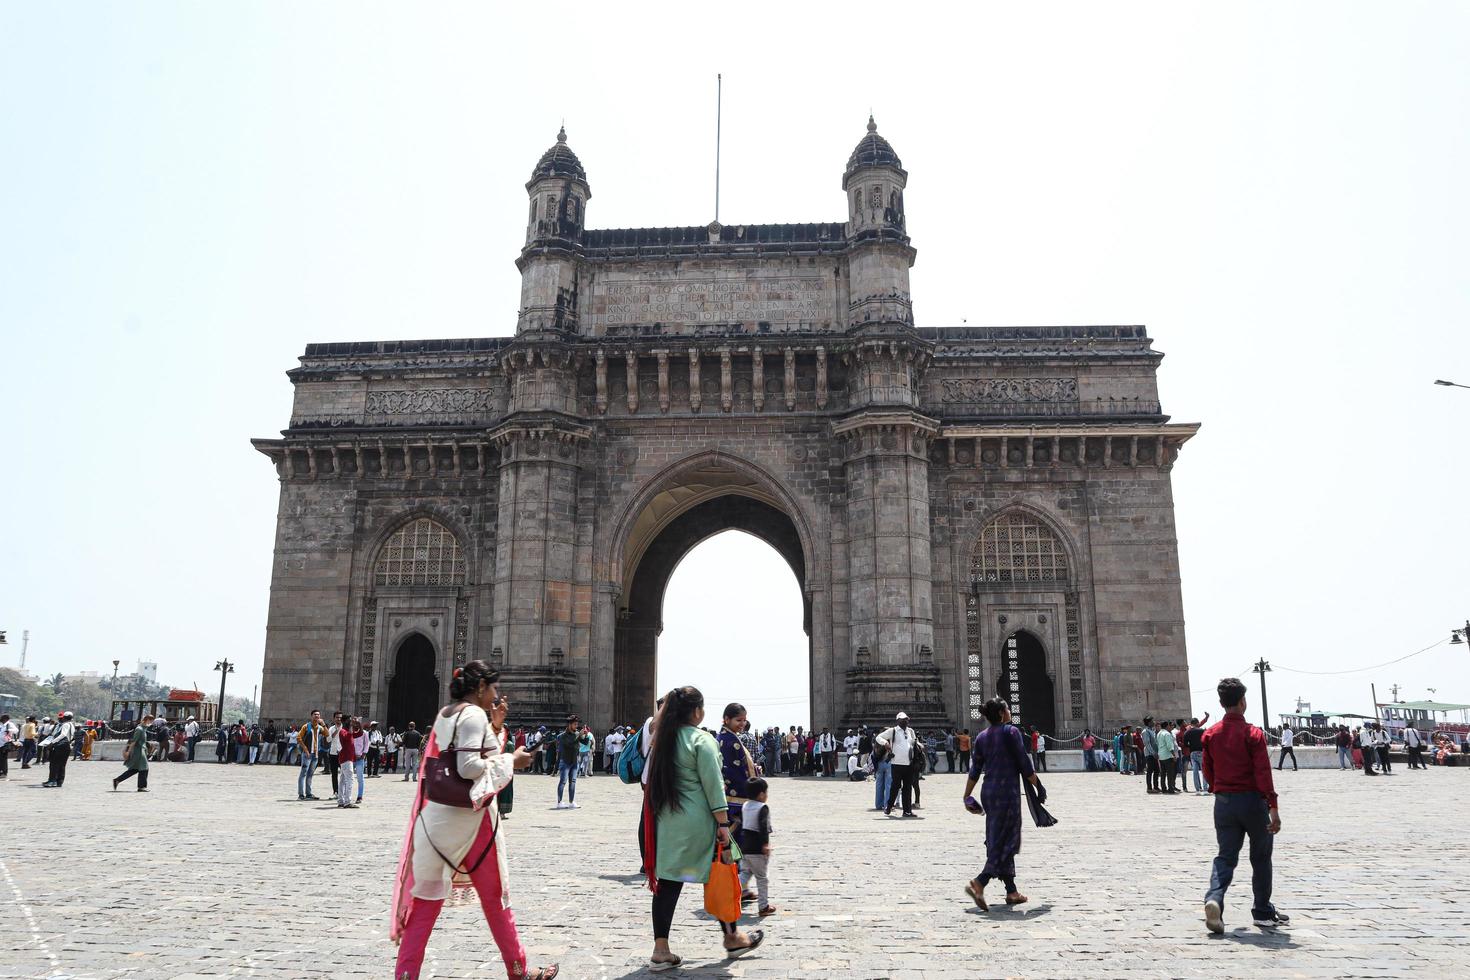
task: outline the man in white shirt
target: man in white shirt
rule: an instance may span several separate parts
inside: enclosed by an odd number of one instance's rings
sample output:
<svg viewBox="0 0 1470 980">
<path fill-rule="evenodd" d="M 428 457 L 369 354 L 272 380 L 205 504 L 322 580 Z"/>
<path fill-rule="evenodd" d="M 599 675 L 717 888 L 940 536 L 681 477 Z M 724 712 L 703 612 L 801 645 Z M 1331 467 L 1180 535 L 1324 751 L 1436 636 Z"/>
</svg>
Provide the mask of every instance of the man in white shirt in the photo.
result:
<svg viewBox="0 0 1470 980">
<path fill-rule="evenodd" d="M 823 777 L 832 777 L 835 773 L 835 769 L 837 742 L 835 736 L 825 727 L 817 739 L 816 750 L 820 753 Z"/>
<path fill-rule="evenodd" d="M 859 738 L 850 728 L 846 736 L 843 741 L 843 749 L 845 754 L 850 757 L 858 754 Z"/>
<path fill-rule="evenodd" d="M 616 727 L 606 735 L 604 744 L 605 760 L 604 770 L 609 773 L 613 772 L 617 757 L 621 752 L 626 740 L 621 727 Z"/>
<path fill-rule="evenodd" d="M 1405 727 L 1403 734 L 1406 749 L 1409 756 L 1409 769 L 1426 769 L 1422 757 L 1424 741 L 1414 726 L 1410 725 Z"/>
<path fill-rule="evenodd" d="M 368 750 L 366 767 L 368 778 L 379 778 L 381 774 L 381 768 L 384 739 L 376 721 L 370 721 L 368 731 Z"/>
<path fill-rule="evenodd" d="M 1389 731 L 1380 724 L 1375 724 L 1374 739 L 1375 750 L 1381 767 L 1381 772 L 1385 774 L 1391 772 L 1390 754 L 1392 741 Z"/>
<path fill-rule="evenodd" d="M 60 788 L 64 782 L 67 763 L 70 758 L 71 743 L 74 733 L 73 714 L 68 711 L 62 713 L 61 719 L 51 730 L 48 736 L 40 743 L 43 749 L 49 748 L 48 760 L 50 777 L 43 787 Z"/>
<path fill-rule="evenodd" d="M 195 749 L 200 737 L 199 724 L 194 716 L 189 716 L 184 728 L 187 745 L 187 761 L 192 763 L 195 759 Z"/>
<path fill-rule="evenodd" d="M 913 753 L 923 751 L 916 733 L 909 725 L 909 716 L 904 712 L 898 712 L 894 726 L 880 732 L 874 741 L 891 754 L 892 782 L 884 812 L 891 816 L 894 804 L 901 794 L 904 818 L 917 816 L 912 812 L 912 799 L 916 778 L 913 762 Z"/>
<path fill-rule="evenodd" d="M 1297 759 L 1294 753 L 1294 733 L 1289 724 L 1283 724 L 1280 734 L 1280 754 L 1278 760 L 1277 770 L 1281 771 L 1285 760 L 1288 755 L 1292 758 L 1294 772 L 1298 769 Z"/>
<path fill-rule="evenodd" d="M 10 718 L 9 714 L 0 714 L 0 779 L 8 779 L 8 762 L 10 754 L 20 742 L 20 728 Z"/>
</svg>

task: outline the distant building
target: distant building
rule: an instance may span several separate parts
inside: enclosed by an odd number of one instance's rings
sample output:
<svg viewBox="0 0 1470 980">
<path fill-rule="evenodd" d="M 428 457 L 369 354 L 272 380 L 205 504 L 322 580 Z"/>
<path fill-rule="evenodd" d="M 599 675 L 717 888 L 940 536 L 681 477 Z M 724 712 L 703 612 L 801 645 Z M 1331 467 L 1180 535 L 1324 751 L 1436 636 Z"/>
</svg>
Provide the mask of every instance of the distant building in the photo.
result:
<svg viewBox="0 0 1470 980">
<path fill-rule="evenodd" d="M 136 676 L 140 677 L 151 684 L 157 684 L 157 666 L 156 662 L 139 661 L 136 673 Z"/>
</svg>

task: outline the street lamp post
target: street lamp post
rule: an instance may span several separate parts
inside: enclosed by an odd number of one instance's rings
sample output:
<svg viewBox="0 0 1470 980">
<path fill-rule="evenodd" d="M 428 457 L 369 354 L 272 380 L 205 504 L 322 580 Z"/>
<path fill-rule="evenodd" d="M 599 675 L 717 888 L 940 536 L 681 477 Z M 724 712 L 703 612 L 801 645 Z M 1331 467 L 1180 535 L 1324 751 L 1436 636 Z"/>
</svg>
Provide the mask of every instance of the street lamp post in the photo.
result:
<svg viewBox="0 0 1470 980">
<path fill-rule="evenodd" d="M 1267 705 L 1266 682 L 1265 674 L 1272 669 L 1266 659 L 1262 658 L 1252 667 L 1252 672 L 1259 673 L 1260 679 L 1264 729 L 1269 733 L 1269 715 Z"/>
<path fill-rule="evenodd" d="M 221 683 L 216 722 L 217 727 L 223 726 L 225 722 L 225 689 L 227 674 L 234 672 L 235 665 L 225 659 L 217 662 L 214 669 L 221 672 Z"/>
<path fill-rule="evenodd" d="M 1470 643 L 1470 620 L 1468 620 L 1463 628 L 1453 629 L 1450 644 L 1455 645 Z"/>
</svg>

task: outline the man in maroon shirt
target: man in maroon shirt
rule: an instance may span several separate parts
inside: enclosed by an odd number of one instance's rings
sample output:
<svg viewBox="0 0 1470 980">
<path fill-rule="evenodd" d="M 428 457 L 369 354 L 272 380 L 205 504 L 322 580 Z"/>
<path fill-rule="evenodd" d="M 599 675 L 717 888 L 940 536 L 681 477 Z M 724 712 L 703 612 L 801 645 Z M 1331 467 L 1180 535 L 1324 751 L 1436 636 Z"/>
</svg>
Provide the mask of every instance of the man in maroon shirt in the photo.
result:
<svg viewBox="0 0 1470 980">
<path fill-rule="evenodd" d="M 1231 884 L 1244 840 L 1249 837 L 1253 895 L 1252 921 L 1259 926 L 1285 926 L 1290 919 L 1271 904 L 1273 835 L 1280 831 L 1278 800 L 1273 784 L 1266 740 L 1262 731 L 1245 720 L 1246 688 L 1239 678 L 1223 678 L 1216 688 L 1225 717 L 1203 734 L 1203 771 L 1214 798 L 1214 819 L 1219 853 L 1214 860 L 1204 908 L 1206 924 L 1211 933 L 1224 932 L 1222 909 L 1225 892 Z"/>
</svg>

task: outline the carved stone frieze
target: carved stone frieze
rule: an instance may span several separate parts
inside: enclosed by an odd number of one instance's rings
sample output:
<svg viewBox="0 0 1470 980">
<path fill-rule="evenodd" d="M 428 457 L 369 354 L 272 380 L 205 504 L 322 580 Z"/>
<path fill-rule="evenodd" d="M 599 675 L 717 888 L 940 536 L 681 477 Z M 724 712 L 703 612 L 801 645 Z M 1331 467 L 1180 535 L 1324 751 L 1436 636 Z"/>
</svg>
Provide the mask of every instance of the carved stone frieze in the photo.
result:
<svg viewBox="0 0 1470 980">
<path fill-rule="evenodd" d="M 996 402 L 1073 401 L 1077 399 L 1078 386 L 1075 378 L 1064 377 L 1054 378 L 1037 377 L 1033 378 L 945 378 L 939 380 L 941 400 L 946 403 Z"/>
<path fill-rule="evenodd" d="M 493 407 L 491 392 L 487 389 L 465 388 L 425 388 L 371 391 L 367 396 L 365 413 L 369 416 L 472 414 L 490 412 Z"/>
</svg>

